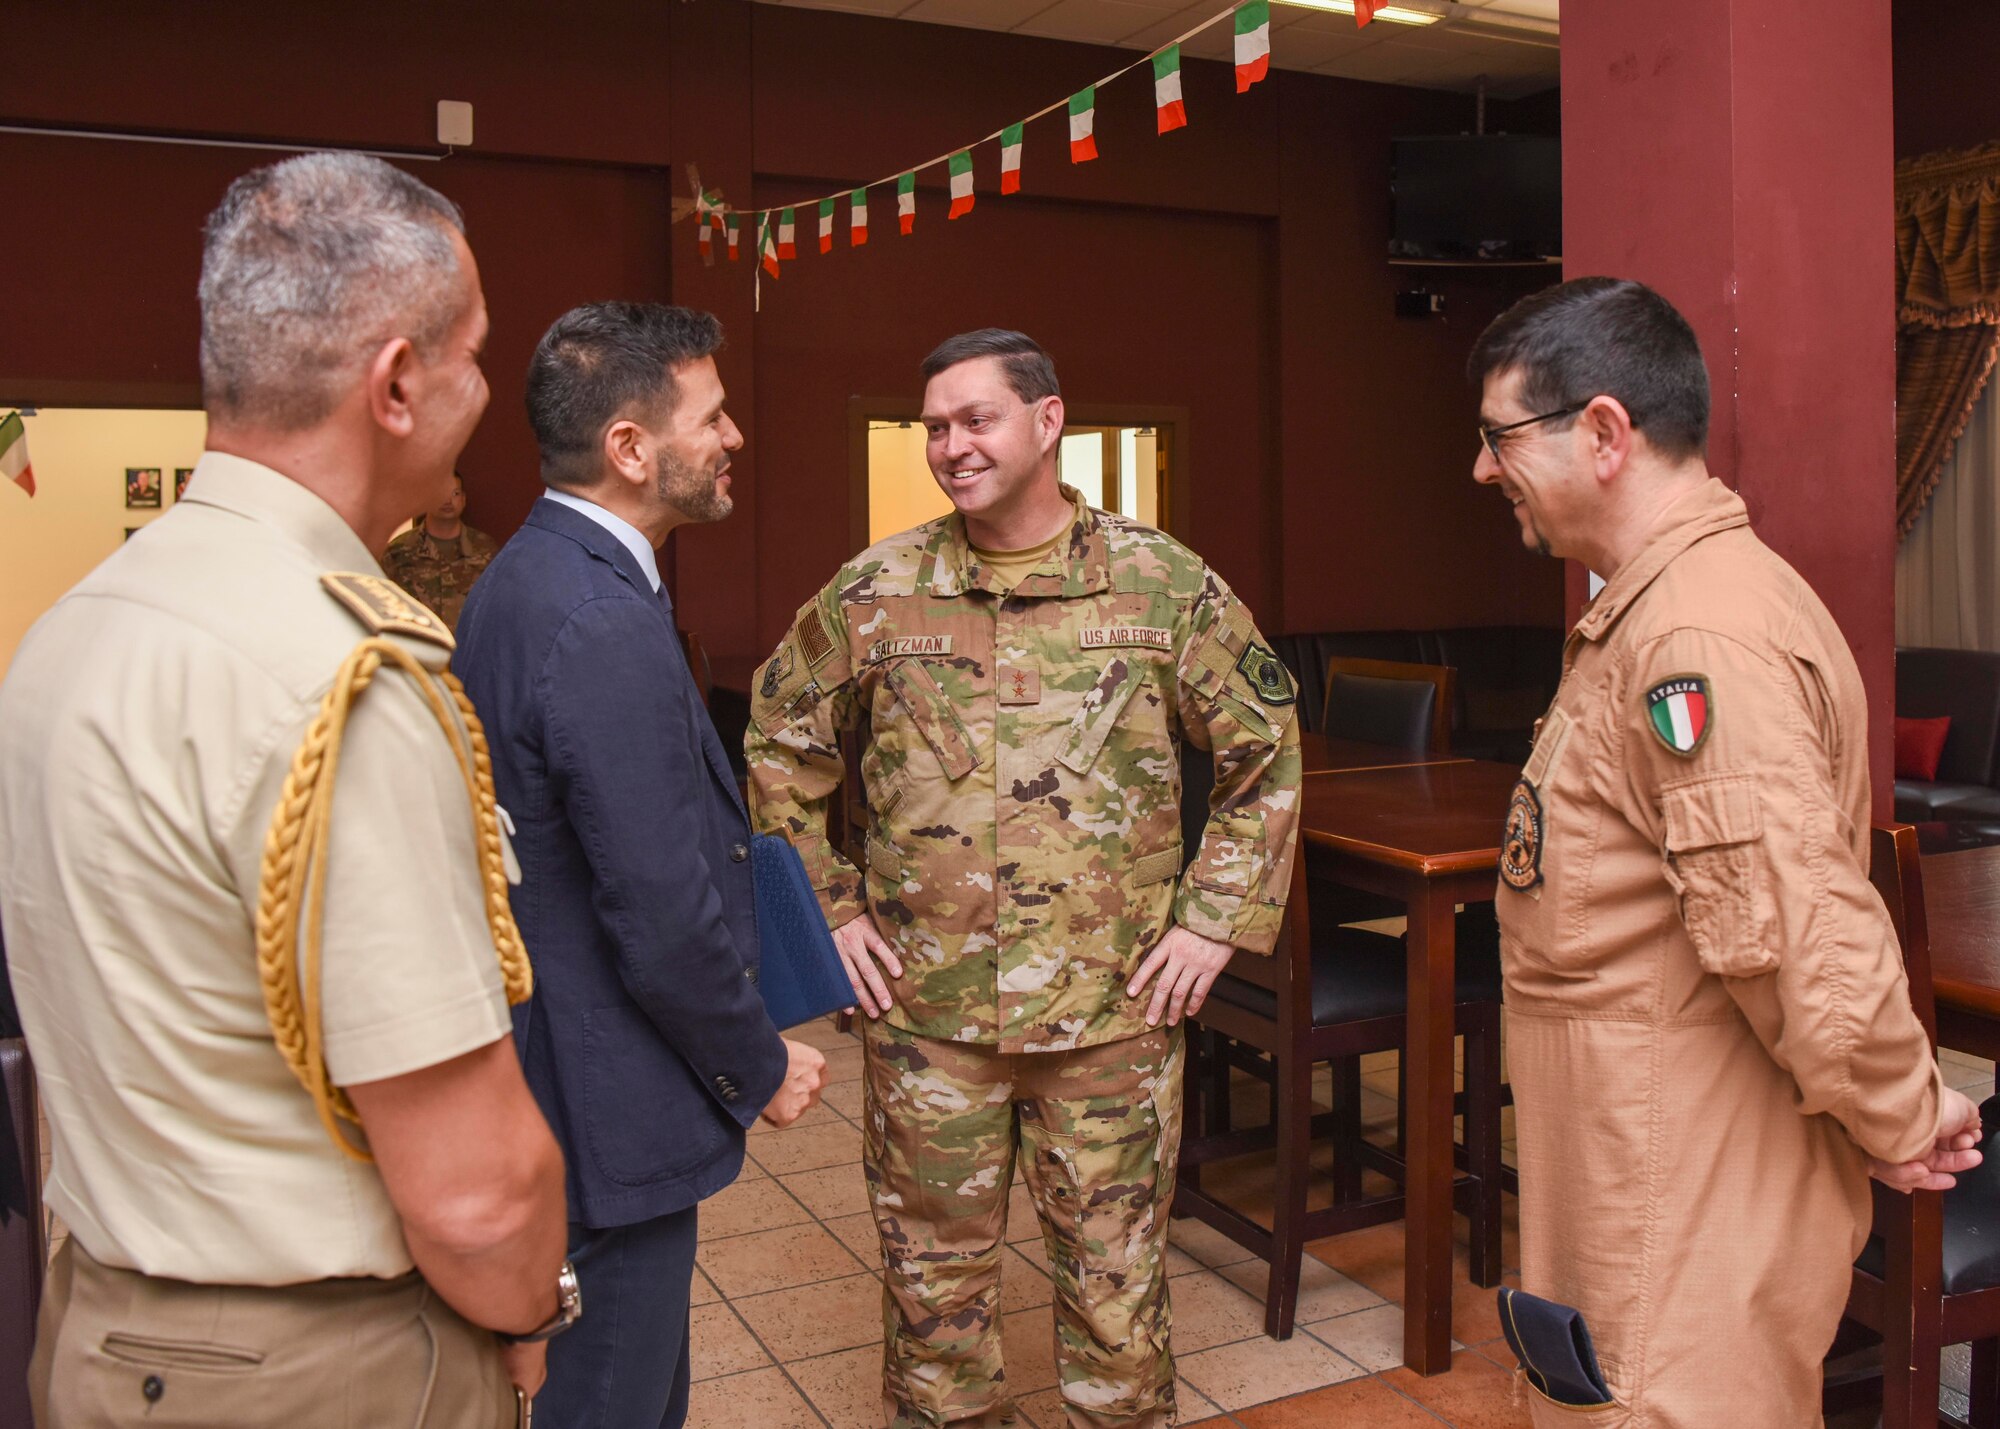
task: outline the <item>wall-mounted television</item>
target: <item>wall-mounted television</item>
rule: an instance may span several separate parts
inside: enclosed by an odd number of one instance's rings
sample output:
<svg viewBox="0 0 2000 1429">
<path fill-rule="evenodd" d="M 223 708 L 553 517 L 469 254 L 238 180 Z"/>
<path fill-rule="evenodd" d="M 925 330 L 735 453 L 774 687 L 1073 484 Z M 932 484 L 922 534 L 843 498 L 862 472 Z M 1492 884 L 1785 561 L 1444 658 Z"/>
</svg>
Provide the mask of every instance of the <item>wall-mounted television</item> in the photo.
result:
<svg viewBox="0 0 2000 1429">
<path fill-rule="evenodd" d="M 1455 135 L 1392 140 L 1393 220 L 1390 257 L 1409 260 L 1523 261 L 1553 258 L 1561 254 L 1561 143 L 1556 137 L 1528 135 Z"/>
</svg>

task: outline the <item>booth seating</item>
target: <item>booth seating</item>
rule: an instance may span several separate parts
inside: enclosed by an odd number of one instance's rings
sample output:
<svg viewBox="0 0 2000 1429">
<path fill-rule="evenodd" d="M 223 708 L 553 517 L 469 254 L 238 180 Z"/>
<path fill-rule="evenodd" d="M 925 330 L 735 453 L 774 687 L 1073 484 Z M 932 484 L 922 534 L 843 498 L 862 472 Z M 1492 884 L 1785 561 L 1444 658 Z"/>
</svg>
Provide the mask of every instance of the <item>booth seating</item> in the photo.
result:
<svg viewBox="0 0 2000 1429">
<path fill-rule="evenodd" d="M 2000 824 L 2000 653 L 1912 646 L 1896 653 L 1895 708 L 1898 719 L 1951 718 L 1933 779 L 1897 777 L 1894 786 L 1896 819 L 1917 824 L 1935 822 Z"/>
</svg>

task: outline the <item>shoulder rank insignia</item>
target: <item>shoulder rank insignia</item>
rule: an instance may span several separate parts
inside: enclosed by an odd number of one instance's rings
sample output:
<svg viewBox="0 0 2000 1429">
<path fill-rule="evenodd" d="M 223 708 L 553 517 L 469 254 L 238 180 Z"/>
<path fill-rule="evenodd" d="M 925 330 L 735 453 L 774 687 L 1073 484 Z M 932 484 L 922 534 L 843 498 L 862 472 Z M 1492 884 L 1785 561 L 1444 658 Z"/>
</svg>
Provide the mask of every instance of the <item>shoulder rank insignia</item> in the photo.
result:
<svg viewBox="0 0 2000 1429">
<path fill-rule="evenodd" d="M 1689 674 L 1674 677 L 1654 685 L 1645 696 L 1650 725 L 1654 733 L 1669 750 L 1684 757 L 1691 756 L 1698 750 L 1712 726 L 1713 702 L 1708 681 L 1701 675 Z"/>
<path fill-rule="evenodd" d="M 1237 668 L 1244 676 L 1258 699 L 1268 706 L 1290 705 L 1295 700 L 1295 690 L 1288 671 L 1272 649 L 1250 641 L 1237 661 Z"/>
<path fill-rule="evenodd" d="M 371 634 L 401 635 L 428 641 L 451 651 L 456 648 L 452 632 L 437 615 L 384 577 L 350 572 L 328 572 L 319 577 L 323 587 L 343 604 Z"/>
<path fill-rule="evenodd" d="M 1525 778 L 1518 780 L 1511 796 L 1502 841 L 1500 861 L 1501 878 L 1511 887 L 1523 891 L 1531 890 L 1542 882 L 1543 814 L 1538 791 L 1533 783 Z"/>
</svg>

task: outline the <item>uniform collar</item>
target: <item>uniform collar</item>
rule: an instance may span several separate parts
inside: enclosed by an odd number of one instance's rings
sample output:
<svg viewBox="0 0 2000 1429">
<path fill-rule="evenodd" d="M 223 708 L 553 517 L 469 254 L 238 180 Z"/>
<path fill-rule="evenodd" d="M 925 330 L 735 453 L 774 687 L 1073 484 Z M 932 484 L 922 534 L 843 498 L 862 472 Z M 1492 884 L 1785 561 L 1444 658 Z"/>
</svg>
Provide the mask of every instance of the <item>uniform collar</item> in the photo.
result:
<svg viewBox="0 0 2000 1429">
<path fill-rule="evenodd" d="M 1662 520 L 1637 553 L 1623 565 L 1583 613 L 1574 633 L 1584 640 L 1597 640 L 1607 633 L 1621 615 L 1672 561 L 1703 539 L 1723 531 L 1748 525 L 1747 507 L 1741 497 L 1713 476 L 1671 505 Z"/>
<path fill-rule="evenodd" d="M 1107 539 L 1099 516 L 1074 488 L 1064 485 L 1060 489 L 1073 506 L 1073 518 L 1064 538 L 1060 538 L 1040 566 L 1008 591 L 1000 588 L 992 571 L 980 563 L 969 542 L 963 516 L 955 511 L 941 522 L 931 540 L 917 584 L 919 590 L 940 597 L 957 596 L 976 589 L 999 595 L 1071 598 L 1101 592 L 1111 587 Z"/>
<path fill-rule="evenodd" d="M 344 519 L 318 495 L 277 470 L 241 457 L 211 450 L 203 453 L 181 501 L 220 509 L 277 529 L 304 548 L 322 570 L 382 575 L 378 561 Z"/>
</svg>

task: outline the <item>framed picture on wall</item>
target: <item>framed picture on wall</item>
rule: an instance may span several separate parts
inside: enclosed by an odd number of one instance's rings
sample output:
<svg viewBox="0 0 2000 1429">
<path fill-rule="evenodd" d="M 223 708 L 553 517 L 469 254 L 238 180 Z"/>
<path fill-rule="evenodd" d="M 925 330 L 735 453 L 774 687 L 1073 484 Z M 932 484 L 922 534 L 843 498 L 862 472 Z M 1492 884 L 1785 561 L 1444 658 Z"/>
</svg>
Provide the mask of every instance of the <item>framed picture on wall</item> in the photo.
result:
<svg viewBox="0 0 2000 1429">
<path fill-rule="evenodd" d="M 174 476 L 174 500 L 177 504 L 182 498 L 193 472 L 193 468 L 176 468 Z"/>
<path fill-rule="evenodd" d="M 147 508 L 156 509 L 162 507 L 162 470 L 158 468 L 127 468 L 125 472 L 125 507 L 130 508 Z"/>
</svg>

